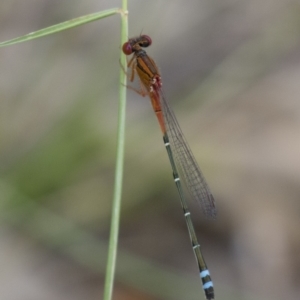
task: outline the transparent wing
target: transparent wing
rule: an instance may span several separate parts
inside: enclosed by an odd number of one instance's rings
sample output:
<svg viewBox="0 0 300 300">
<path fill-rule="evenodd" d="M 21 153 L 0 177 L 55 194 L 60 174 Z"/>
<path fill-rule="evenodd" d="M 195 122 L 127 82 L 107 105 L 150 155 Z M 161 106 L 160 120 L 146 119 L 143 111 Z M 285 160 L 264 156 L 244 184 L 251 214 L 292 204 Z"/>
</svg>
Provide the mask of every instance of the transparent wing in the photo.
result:
<svg viewBox="0 0 300 300">
<path fill-rule="evenodd" d="M 213 195 L 212 195 L 204 177 L 184 137 L 177 120 L 162 91 L 160 91 L 161 106 L 166 126 L 167 134 L 169 138 L 172 152 L 174 156 L 176 165 L 183 176 L 184 181 L 193 198 L 199 203 L 205 216 L 215 218 L 217 212 Z"/>
</svg>

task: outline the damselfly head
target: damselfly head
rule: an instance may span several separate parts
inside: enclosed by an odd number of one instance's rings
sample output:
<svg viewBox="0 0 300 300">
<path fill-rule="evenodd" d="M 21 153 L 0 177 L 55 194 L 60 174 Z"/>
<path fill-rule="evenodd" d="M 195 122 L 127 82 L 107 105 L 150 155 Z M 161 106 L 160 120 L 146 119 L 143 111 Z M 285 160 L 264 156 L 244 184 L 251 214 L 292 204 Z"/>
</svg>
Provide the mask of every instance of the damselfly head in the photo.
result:
<svg viewBox="0 0 300 300">
<path fill-rule="evenodd" d="M 147 35 L 141 35 L 138 37 L 129 39 L 128 42 L 124 43 L 122 47 L 122 49 L 123 53 L 127 55 L 131 55 L 131 54 L 139 49 L 139 47 L 143 47 L 144 48 L 150 46 L 152 43 L 152 39 Z"/>
<path fill-rule="evenodd" d="M 126 55 L 131 55 L 133 53 L 133 49 L 130 43 L 131 42 L 127 42 L 123 44 L 122 49 L 123 53 Z"/>
<path fill-rule="evenodd" d="M 147 35 L 141 35 L 138 40 L 138 42 L 139 46 L 143 47 L 147 47 L 151 45 L 152 43 L 152 39 Z"/>
</svg>

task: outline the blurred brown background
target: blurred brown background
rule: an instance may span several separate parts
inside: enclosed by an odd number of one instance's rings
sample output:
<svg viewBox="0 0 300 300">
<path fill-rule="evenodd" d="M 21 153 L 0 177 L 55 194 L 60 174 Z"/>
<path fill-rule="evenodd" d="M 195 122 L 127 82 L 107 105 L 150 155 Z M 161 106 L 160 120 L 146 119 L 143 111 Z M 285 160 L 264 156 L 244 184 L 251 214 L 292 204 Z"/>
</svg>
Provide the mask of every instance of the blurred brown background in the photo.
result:
<svg viewBox="0 0 300 300">
<path fill-rule="evenodd" d="M 144 33 L 152 36 L 153 44 L 147 51 L 154 58 L 161 70 L 165 92 L 217 201 L 218 217 L 215 221 L 206 220 L 199 211 L 197 203 L 189 202 L 199 239 L 214 281 L 217 299 L 299 299 L 300 251 L 300 137 L 300 5 L 298 1 L 240 1 L 230 0 L 176 1 L 145 1 L 131 0 L 129 4 L 130 37 Z M 120 18 L 117 15 L 54 35 L 22 44 L 0 49 L 0 221 L 0 299 L 102 299 L 114 177 L 117 126 L 120 40 Z M 136 299 L 204 299 L 196 265 L 158 124 L 148 99 L 128 90 L 125 167 L 119 248 L 114 300 Z M 4 41 L 66 20 L 121 5 L 119 1 L 21 0 L 3 0 L 0 4 L 0 40 Z"/>
</svg>

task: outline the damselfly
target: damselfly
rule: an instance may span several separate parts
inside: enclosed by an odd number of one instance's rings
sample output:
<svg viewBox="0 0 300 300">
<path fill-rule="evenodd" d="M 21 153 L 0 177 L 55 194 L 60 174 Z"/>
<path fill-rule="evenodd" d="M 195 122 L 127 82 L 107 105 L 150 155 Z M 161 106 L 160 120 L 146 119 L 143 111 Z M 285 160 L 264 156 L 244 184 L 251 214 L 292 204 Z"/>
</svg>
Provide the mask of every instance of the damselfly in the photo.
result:
<svg viewBox="0 0 300 300">
<path fill-rule="evenodd" d="M 151 38 L 145 34 L 138 37 L 129 39 L 123 46 L 122 49 L 125 55 L 129 55 L 134 54 L 128 63 L 128 67 L 132 69 L 130 79 L 132 82 L 136 73 L 141 81 L 142 88 L 140 94 L 149 96 L 163 135 L 163 139 L 171 165 L 174 179 L 180 198 L 181 204 L 188 229 L 193 249 L 199 269 L 205 295 L 208 300 L 214 299 L 214 289 L 210 274 L 201 251 L 184 194 L 179 175 L 180 174 L 184 180 L 186 186 L 193 198 L 200 203 L 203 212 L 206 216 L 214 218 L 216 215 L 215 201 L 195 159 L 185 139 L 175 116 L 163 93 L 161 76 L 155 63 L 147 54 L 143 48 L 150 46 L 152 42 Z"/>
</svg>

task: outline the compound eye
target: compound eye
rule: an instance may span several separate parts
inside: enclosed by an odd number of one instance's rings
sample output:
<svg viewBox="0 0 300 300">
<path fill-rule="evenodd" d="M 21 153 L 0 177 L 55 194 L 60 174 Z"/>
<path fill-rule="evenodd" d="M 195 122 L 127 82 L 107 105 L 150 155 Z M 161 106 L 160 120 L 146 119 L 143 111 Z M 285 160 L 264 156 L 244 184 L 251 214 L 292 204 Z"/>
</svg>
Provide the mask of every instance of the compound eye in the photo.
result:
<svg viewBox="0 0 300 300">
<path fill-rule="evenodd" d="M 132 47 L 129 42 L 127 42 L 123 44 L 122 49 L 122 50 L 125 55 L 129 55 L 132 54 L 133 50 L 132 51 Z"/>
<path fill-rule="evenodd" d="M 152 43 L 152 39 L 147 35 L 143 35 L 141 36 L 140 37 L 141 42 L 140 40 L 139 44 L 142 47 L 147 47 L 151 45 Z"/>
</svg>

